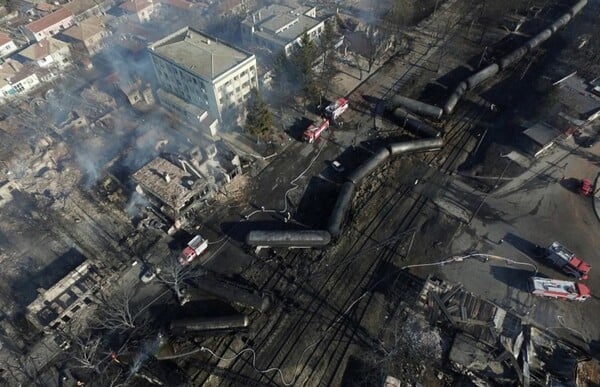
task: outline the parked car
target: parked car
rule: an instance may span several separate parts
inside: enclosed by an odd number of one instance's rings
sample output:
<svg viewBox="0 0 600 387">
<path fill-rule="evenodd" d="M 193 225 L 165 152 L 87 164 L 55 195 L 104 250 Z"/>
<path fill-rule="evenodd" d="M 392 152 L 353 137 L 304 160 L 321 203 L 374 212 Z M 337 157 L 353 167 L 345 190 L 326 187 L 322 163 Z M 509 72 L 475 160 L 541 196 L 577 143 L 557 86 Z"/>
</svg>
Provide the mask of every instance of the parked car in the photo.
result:
<svg viewBox="0 0 600 387">
<path fill-rule="evenodd" d="M 339 161 L 335 160 L 331 163 L 332 168 L 338 172 L 342 173 L 345 169 L 344 167 Z"/>
<path fill-rule="evenodd" d="M 143 272 L 140 278 L 142 282 L 146 284 L 150 282 L 161 272 L 160 268 L 155 269 L 151 266 L 147 266 Z"/>
</svg>

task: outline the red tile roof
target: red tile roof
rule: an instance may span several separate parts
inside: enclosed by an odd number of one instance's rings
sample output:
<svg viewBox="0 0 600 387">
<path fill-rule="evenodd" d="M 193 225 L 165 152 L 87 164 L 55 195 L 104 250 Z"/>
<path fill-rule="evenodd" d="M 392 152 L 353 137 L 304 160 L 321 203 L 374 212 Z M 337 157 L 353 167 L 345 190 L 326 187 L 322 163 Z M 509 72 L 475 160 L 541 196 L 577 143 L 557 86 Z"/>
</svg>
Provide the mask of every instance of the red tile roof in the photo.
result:
<svg viewBox="0 0 600 387">
<path fill-rule="evenodd" d="M 73 16 L 69 10 L 65 8 L 61 8 L 61 9 L 39 19 L 26 25 L 25 27 L 32 32 L 35 33 L 42 31 L 49 27 L 61 22 L 63 20 Z"/>
<path fill-rule="evenodd" d="M 104 33 L 105 27 L 102 19 L 97 17 L 91 17 L 86 19 L 80 23 L 69 28 L 61 33 L 64 35 L 80 41 L 84 41 L 99 34 Z"/>
<path fill-rule="evenodd" d="M 19 72 L 23 67 L 23 65 L 17 61 L 9 58 L 1 65 L 0 66 L 0 78 L 4 79 L 9 77 Z"/>
<path fill-rule="evenodd" d="M 59 40 L 52 38 L 48 38 L 40 41 L 31 45 L 25 49 L 20 52 L 19 51 L 19 55 L 32 60 L 36 60 L 47 57 L 53 53 L 58 51 L 68 46 L 68 44 Z"/>
<path fill-rule="evenodd" d="M 0 33 L 0 46 L 2 46 L 8 43 L 13 40 L 12 39 L 9 35 L 2 33 Z"/>
<path fill-rule="evenodd" d="M 39 3 L 35 5 L 35 9 L 39 10 L 40 11 L 47 12 L 49 13 L 55 11 L 58 7 L 54 5 L 46 3 Z"/>
<path fill-rule="evenodd" d="M 126 10 L 130 12 L 135 13 L 139 12 L 151 6 L 152 5 L 152 1 L 146 0 L 130 0 L 120 5 L 120 8 Z"/>
</svg>

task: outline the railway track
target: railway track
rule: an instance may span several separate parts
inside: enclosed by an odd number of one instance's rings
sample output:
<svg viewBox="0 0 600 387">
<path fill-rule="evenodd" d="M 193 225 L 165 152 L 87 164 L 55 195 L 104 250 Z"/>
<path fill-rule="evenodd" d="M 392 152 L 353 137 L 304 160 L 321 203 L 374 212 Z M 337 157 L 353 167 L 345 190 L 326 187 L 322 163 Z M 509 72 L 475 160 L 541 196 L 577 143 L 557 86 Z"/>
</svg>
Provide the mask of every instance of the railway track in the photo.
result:
<svg viewBox="0 0 600 387">
<path fill-rule="evenodd" d="M 317 275 L 318 283 L 311 284 L 308 277 L 300 278 L 290 268 L 301 267 L 300 261 L 306 258 L 302 252 L 290 250 L 282 260 L 287 269 L 282 269 L 280 264 L 271 265 L 267 263 L 261 264 L 267 279 L 258 287 L 263 290 L 272 289 L 278 294 L 279 304 L 275 306 L 275 311 L 265 318 L 257 313 L 252 313 L 249 318 L 261 328 L 253 332 L 251 343 L 257 352 L 256 365 L 263 369 L 274 367 L 283 368 L 288 382 L 296 373 L 296 364 L 300 365 L 297 381 L 315 381 L 318 377 L 326 386 L 333 381 L 353 342 L 360 336 L 365 345 L 372 338 L 361 328 L 360 323 L 373 296 L 372 291 L 351 310 L 352 316 L 344 313 L 368 287 L 374 272 L 380 264 L 393 262 L 397 257 L 396 249 L 403 243 L 400 239 L 392 246 L 366 259 L 358 260 L 352 256 L 360 256 L 361 251 L 368 250 L 371 243 L 376 243 L 378 236 L 388 234 L 386 222 L 390 213 L 399 211 L 406 199 L 411 198 L 412 187 L 400 187 L 380 200 L 383 205 L 376 211 L 380 214 L 360 230 L 354 228 L 352 232 L 361 234 L 345 253 L 329 264 L 335 265 L 335 269 L 330 271 L 324 280 Z M 456 167 L 456 163 L 470 139 L 469 130 L 474 126 L 469 122 L 477 122 L 483 114 L 469 109 L 462 109 L 460 114 L 470 119 L 463 122 L 454 118 L 451 126 L 446 132 L 449 145 L 439 154 L 431 156 L 430 162 L 436 162 L 444 172 L 450 172 Z M 250 359 L 242 356 L 232 361 L 228 369 L 233 373 L 246 375 L 269 384 L 281 384 L 277 373 L 257 374 Z M 417 195 L 392 233 L 399 233 L 412 227 L 421 212 L 430 203 L 426 197 Z M 232 356 L 228 349 L 235 339 L 225 338 L 214 343 L 218 356 Z M 406 70 L 391 87 L 383 93 L 384 97 L 406 85 L 412 73 Z M 329 334 L 318 338 L 317 343 L 307 351 L 304 357 L 298 359 L 299 352 L 303 352 L 316 327 Z M 285 312 L 285 300 L 294 300 L 296 312 L 290 314 Z M 385 195 L 383 188 L 387 186 L 381 182 L 370 196 Z M 196 382 L 208 379 L 210 371 L 198 376 Z M 427 59 L 426 51 L 421 54 L 422 62 Z M 229 381 L 223 380 L 221 385 L 228 385 Z M 318 367 L 323 364 L 327 364 L 323 370 Z M 369 205 L 368 200 L 362 207 Z M 297 285 L 305 281 L 306 285 Z"/>
</svg>

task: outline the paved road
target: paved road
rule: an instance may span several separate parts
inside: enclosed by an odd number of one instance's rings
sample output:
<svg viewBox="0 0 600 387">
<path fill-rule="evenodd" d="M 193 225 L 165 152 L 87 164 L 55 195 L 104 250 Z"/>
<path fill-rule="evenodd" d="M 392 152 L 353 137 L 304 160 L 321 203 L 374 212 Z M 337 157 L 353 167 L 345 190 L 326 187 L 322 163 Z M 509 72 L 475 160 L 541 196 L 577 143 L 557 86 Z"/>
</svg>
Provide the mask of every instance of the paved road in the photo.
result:
<svg viewBox="0 0 600 387">
<path fill-rule="evenodd" d="M 587 283 L 594 297 L 584 303 L 578 303 L 544 299 L 528 295 L 525 283 L 531 272 L 490 262 L 485 264 L 472 262 L 442 268 L 440 272 L 451 280 L 461 282 L 474 292 L 488 297 L 531 317 L 534 321 L 546 327 L 565 326 L 580 332 L 588 339 L 600 339 L 600 328 L 596 317 L 600 311 L 600 270 L 595 270 L 600 264 L 597 239 L 600 234 L 600 222 L 596 219 L 592 206 L 592 199 L 583 197 L 565 187 L 563 178 L 581 178 L 595 175 L 598 170 L 597 160 L 600 153 L 600 144 L 588 149 L 577 148 L 571 139 L 567 139 L 556 146 L 534 163 L 530 169 L 488 197 L 487 204 L 465 230 L 456 237 L 451 248 L 453 254 L 475 247 L 479 250 L 507 257 L 522 262 L 530 262 L 537 265 L 541 274 L 556 278 L 568 278 L 558 271 L 530 257 L 519 249 L 518 243 L 498 243 L 499 239 L 509 240 L 511 235 L 532 244 L 547 245 L 557 239 L 593 266 Z M 467 206 L 466 212 L 472 212 L 479 202 L 474 202 Z"/>
</svg>

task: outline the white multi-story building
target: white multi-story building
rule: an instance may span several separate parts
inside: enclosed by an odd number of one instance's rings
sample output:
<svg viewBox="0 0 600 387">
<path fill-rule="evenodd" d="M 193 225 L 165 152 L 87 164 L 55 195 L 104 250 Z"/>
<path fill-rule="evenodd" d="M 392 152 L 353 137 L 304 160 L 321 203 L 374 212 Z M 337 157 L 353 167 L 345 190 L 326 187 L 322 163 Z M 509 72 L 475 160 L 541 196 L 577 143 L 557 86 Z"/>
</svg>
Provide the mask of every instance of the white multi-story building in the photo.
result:
<svg viewBox="0 0 600 387">
<path fill-rule="evenodd" d="M 19 55 L 25 59 L 34 62 L 41 68 L 54 67 L 58 67 L 62 68 L 71 64 L 71 54 L 69 44 L 51 37 L 35 43 L 19 52 Z"/>
<path fill-rule="evenodd" d="M 215 117 L 222 123 L 224 116 L 230 117 L 228 113 L 235 113 L 232 118 L 239 119 L 237 108 L 248 99 L 251 88 L 258 88 L 256 60 L 254 55 L 217 40 L 192 28 L 186 27 L 150 45 L 150 52 L 156 75 L 161 88 L 179 97 L 188 103 L 206 110 L 209 116 Z"/>
<path fill-rule="evenodd" d="M 288 6 L 277 4 L 272 4 L 248 15 L 241 23 L 241 33 L 244 43 L 250 45 L 254 44 L 268 49 L 275 53 L 284 51 L 287 57 L 292 53 L 295 45 L 299 45 L 302 35 L 306 31 L 311 40 L 315 39 L 320 36 L 324 29 L 324 21 L 316 18 L 316 7 L 301 7 L 295 9 Z"/>
<path fill-rule="evenodd" d="M 7 56 L 17 50 L 17 47 L 12 38 L 6 34 L 2 33 L 0 33 L 0 58 Z"/>
<path fill-rule="evenodd" d="M 69 27 L 74 23 L 73 15 L 69 9 L 62 8 L 58 10 L 26 25 L 22 29 L 23 34 L 29 39 L 32 40 L 39 41 L 52 36 Z"/>
</svg>

